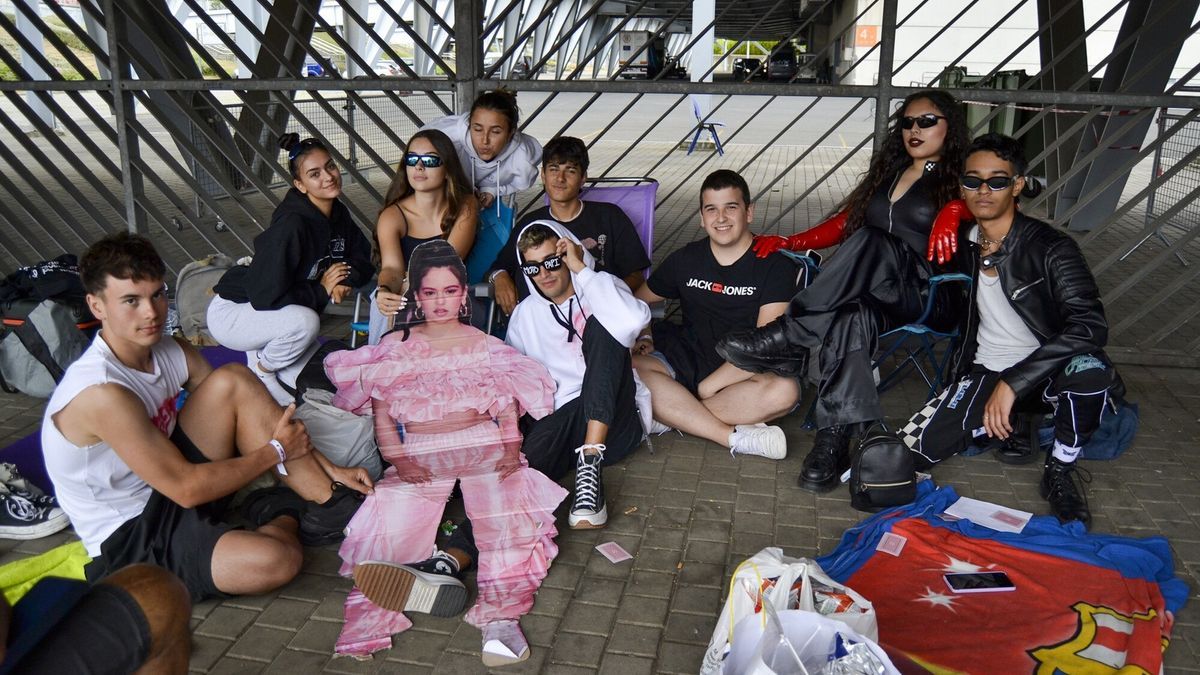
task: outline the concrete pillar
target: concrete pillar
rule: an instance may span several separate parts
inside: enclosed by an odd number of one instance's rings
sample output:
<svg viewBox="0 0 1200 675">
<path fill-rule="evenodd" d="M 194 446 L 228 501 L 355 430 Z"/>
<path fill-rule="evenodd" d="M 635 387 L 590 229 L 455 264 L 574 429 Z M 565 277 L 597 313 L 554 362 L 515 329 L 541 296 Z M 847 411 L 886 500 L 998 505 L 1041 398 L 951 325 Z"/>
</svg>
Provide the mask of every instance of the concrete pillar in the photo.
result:
<svg viewBox="0 0 1200 675">
<path fill-rule="evenodd" d="M 698 0 L 692 4 L 692 29 L 694 39 L 698 31 L 705 31 L 696 41 L 691 49 L 690 68 L 691 81 L 696 82 L 702 81 L 711 82 L 713 78 L 711 73 L 701 81 L 700 76 L 711 69 L 714 61 L 713 54 L 715 43 L 715 27 L 711 26 L 715 18 L 715 0 Z M 711 95 L 693 95 L 693 99 L 699 107 L 701 116 L 707 114 L 711 107 Z"/>
<path fill-rule="evenodd" d="M 16 24 L 19 33 L 31 43 L 39 48 L 39 53 L 44 55 L 44 37 L 33 21 L 27 17 L 23 11 L 15 10 Z M 38 117 L 49 126 L 54 127 L 55 120 L 48 107 L 36 92 L 25 92 L 25 98 L 26 102 Z M 27 53 L 23 48 L 17 47 L 20 51 L 22 67 L 28 72 L 30 77 L 36 80 L 49 79 L 49 75 L 38 63 L 31 54 Z M 13 0 L 26 5 L 36 16 L 40 4 L 37 0 Z"/>
<path fill-rule="evenodd" d="M 237 69 L 239 79 L 248 79 L 253 77 L 253 60 L 257 58 L 260 45 L 259 41 L 248 27 L 239 21 L 235 21 L 234 35 L 236 44 L 252 61 L 244 62 L 239 59 Z M 266 23 L 266 15 L 265 10 L 258 0 L 235 0 L 237 6 L 253 23 L 255 28 L 261 33 Z"/>
</svg>

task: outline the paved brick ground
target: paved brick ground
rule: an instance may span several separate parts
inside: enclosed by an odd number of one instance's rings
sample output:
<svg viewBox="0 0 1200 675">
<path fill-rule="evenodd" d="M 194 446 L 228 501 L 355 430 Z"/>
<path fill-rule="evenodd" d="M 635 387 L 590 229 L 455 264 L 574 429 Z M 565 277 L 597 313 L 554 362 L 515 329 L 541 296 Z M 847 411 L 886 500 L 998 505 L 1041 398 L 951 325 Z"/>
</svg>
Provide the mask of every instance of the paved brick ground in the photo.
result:
<svg viewBox="0 0 1200 675">
<path fill-rule="evenodd" d="M 811 557 L 831 550 L 842 532 L 863 516 L 850 508 L 844 489 L 820 497 L 795 487 L 795 477 L 812 438 L 797 412 L 783 421 L 791 451 L 788 459 L 734 458 L 717 445 L 674 433 L 655 438 L 653 454 L 644 446 L 629 460 L 604 472 L 611 516 L 609 528 L 599 531 L 564 531 L 559 539 L 561 550 L 523 627 L 533 647 L 529 662 L 502 672 L 577 673 L 695 673 L 714 626 L 728 576 L 739 561 L 768 545 L 781 546 L 791 555 Z M 365 662 L 331 657 L 350 583 L 338 577 L 335 547 L 308 549 L 302 574 L 289 585 L 267 596 L 205 602 L 194 607 L 192 671 L 216 673 L 402 672 L 469 673 L 485 671 L 478 657 L 479 631 L 460 620 L 415 615 L 414 629 L 394 638 L 394 647 Z M 1133 450 L 1114 462 L 1089 462 L 1095 531 L 1137 536 L 1163 534 L 1170 538 L 1179 570 L 1195 593 L 1200 566 L 1200 481 L 1192 464 L 1198 454 L 1195 431 L 1200 403 L 1200 371 L 1130 366 L 1122 369 L 1133 399 L 1141 404 L 1142 426 Z M 935 472 L 935 479 L 968 495 L 1042 513 L 1047 511 L 1037 493 L 1038 468 L 1003 466 L 988 456 L 949 460 Z M 1167 659 L 1169 672 L 1200 671 L 1200 620 L 1191 606 L 1181 613 Z M 40 421 L 41 401 L 4 394 L 0 399 L 0 442 L 7 443 L 35 430 Z M 884 397 L 889 416 L 898 421 L 922 399 L 924 389 L 911 379 Z M 0 564 L 41 552 L 74 536 L 67 533 L 25 543 L 0 540 Z M 594 544 L 614 540 L 635 555 L 635 560 L 613 565 L 593 550 Z M 344 320 L 327 320 L 330 332 L 344 331 Z"/>
<path fill-rule="evenodd" d="M 714 626 L 728 576 L 739 561 L 768 545 L 782 546 L 790 555 L 811 557 L 831 550 L 842 532 L 863 516 L 850 508 L 844 489 L 820 497 L 796 488 L 795 477 L 813 434 L 802 429 L 800 413 L 783 420 L 792 454 L 782 462 L 734 457 L 711 443 L 671 433 L 654 440 L 654 454 L 643 448 L 625 463 L 605 470 L 611 519 L 607 530 L 561 534 L 560 551 L 533 609 L 521 623 L 534 648 L 529 662 L 503 672 L 695 673 Z M 217 673 L 402 672 L 472 673 L 481 671 L 478 630 L 457 619 L 416 616 L 413 630 L 394 639 L 394 647 L 365 663 L 331 656 L 350 583 L 338 577 L 335 548 L 308 549 L 303 572 L 292 584 L 268 596 L 202 603 L 195 608 L 192 671 Z M 1170 538 L 1179 570 L 1195 593 L 1200 567 L 1200 485 L 1195 468 L 1200 379 L 1199 370 L 1122 366 L 1132 399 L 1142 405 L 1142 428 L 1132 451 L 1115 462 L 1089 463 L 1095 531 L 1140 536 L 1163 534 Z M 1038 468 L 1003 466 L 983 456 L 948 461 L 935 472 L 936 479 L 972 496 L 1038 512 L 1046 512 L 1036 490 Z M 695 191 L 708 169 L 690 175 L 706 159 L 680 155 L 656 171 L 666 190 L 680 188 L 660 205 L 657 259 L 695 237 Z M 760 224 L 769 222 L 842 156 L 842 151 L 819 149 L 759 201 Z M 832 207 L 862 167 L 851 162 L 780 221 L 776 230 L 786 233 L 801 229 Z M 0 444 L 8 444 L 38 428 L 43 401 L 0 393 Z M 1200 671 L 1200 620 L 1190 607 L 1181 613 L 1167 659 L 1169 672 Z M 925 388 L 911 378 L 884 398 L 889 417 L 899 421 L 922 402 Z M 0 564 L 39 553 L 72 537 L 68 533 L 23 544 L 0 540 Z M 750 178 L 770 179 L 798 155 L 796 147 L 769 149 Z M 591 548 L 601 541 L 616 541 L 636 556 L 634 560 L 613 566 Z M 710 168 L 741 166 L 758 148 L 736 145 Z M 1084 247 L 1094 261 L 1123 244 L 1116 235 L 1100 237 Z M 329 335 L 345 335 L 347 318 L 331 317 L 324 324 Z M 1165 266 L 1153 274 L 1159 287 L 1169 284 L 1178 268 Z M 641 158 L 631 157 L 618 167 L 622 175 L 637 175 Z M 594 167 L 617 150 L 600 145 Z M 1196 335 L 1184 327 L 1176 344 L 1189 344 Z M 1111 289 L 1120 279 L 1106 276 L 1100 285 Z M 1147 258 L 1158 251 L 1149 245 L 1138 254 Z M 1141 226 L 1133 216 L 1124 236 Z M 1122 310 L 1110 308 L 1110 320 L 1120 320 Z M 1147 320 L 1145 333 L 1162 324 Z"/>
</svg>

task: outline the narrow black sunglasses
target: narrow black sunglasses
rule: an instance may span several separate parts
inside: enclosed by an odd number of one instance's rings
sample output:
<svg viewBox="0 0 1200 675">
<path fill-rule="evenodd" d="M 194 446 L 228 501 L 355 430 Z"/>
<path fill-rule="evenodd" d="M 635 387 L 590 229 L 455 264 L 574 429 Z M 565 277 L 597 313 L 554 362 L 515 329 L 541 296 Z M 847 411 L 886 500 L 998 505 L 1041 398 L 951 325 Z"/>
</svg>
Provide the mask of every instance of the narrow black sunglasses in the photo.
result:
<svg viewBox="0 0 1200 675">
<path fill-rule="evenodd" d="M 947 119 L 946 117 L 929 113 L 914 117 L 912 116 L 904 116 L 900 118 L 899 125 L 901 129 L 908 130 L 912 128 L 914 124 L 921 129 L 927 129 L 936 126 L 939 120 Z"/>
<path fill-rule="evenodd" d="M 434 168 L 442 166 L 443 162 L 440 155 L 428 154 L 405 153 L 403 160 L 406 167 L 415 167 L 419 163 L 426 168 Z"/>
<path fill-rule="evenodd" d="M 1000 191 L 1008 188 L 1013 184 L 1017 177 L 1015 176 L 997 176 L 986 179 L 974 176 L 964 176 L 961 180 L 961 184 L 964 189 L 971 191 L 978 191 L 982 185 L 986 184 L 990 191 Z"/>
<path fill-rule="evenodd" d="M 536 277 L 543 268 L 549 271 L 557 269 L 563 264 L 564 255 L 556 255 L 547 258 L 539 262 L 534 262 L 526 263 L 521 265 L 522 272 L 529 277 Z"/>
</svg>

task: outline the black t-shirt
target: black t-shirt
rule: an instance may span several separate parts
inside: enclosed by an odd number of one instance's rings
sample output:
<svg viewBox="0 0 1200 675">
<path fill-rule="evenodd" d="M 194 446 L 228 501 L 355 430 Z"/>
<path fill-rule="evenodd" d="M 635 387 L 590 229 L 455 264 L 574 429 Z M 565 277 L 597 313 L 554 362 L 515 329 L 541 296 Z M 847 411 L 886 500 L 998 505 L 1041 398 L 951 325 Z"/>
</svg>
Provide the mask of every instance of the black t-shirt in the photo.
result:
<svg viewBox="0 0 1200 675">
<path fill-rule="evenodd" d="M 566 229 L 576 236 L 596 260 L 595 270 L 607 272 L 622 279 L 634 272 L 651 266 L 643 244 L 628 216 L 618 206 L 604 202 L 590 202 L 584 199 L 582 212 L 570 222 L 561 223 Z M 516 283 L 519 297 L 523 299 L 528 291 L 525 284 L 520 282 L 520 273 L 516 250 L 517 238 L 526 225 L 537 220 L 559 221 L 551 215 L 549 206 L 545 206 L 525 215 L 511 232 L 509 240 L 499 253 L 489 272 L 504 269 Z"/>
<path fill-rule="evenodd" d="M 713 255 L 709 240 L 705 238 L 691 243 L 669 255 L 653 272 L 647 282 L 649 290 L 661 297 L 680 300 L 683 327 L 682 336 L 695 353 L 702 372 L 710 372 L 718 367 L 722 360 L 715 350 L 715 344 L 729 332 L 754 328 L 757 324 L 759 310 L 762 305 L 789 301 L 795 293 L 797 266 L 779 253 L 760 260 L 750 248 L 732 265 L 721 266 Z"/>
</svg>

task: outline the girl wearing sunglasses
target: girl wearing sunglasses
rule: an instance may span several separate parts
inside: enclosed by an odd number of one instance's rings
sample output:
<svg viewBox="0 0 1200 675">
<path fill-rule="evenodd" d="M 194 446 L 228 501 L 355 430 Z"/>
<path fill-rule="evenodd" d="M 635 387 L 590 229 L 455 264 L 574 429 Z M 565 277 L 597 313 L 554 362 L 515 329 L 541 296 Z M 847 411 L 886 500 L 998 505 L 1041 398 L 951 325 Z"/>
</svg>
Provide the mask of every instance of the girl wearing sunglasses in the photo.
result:
<svg viewBox="0 0 1200 675">
<path fill-rule="evenodd" d="M 363 656 L 390 645 L 390 636 L 411 626 L 405 610 L 452 617 L 462 610 L 468 594 L 455 573 L 477 558 L 477 601 L 465 619 L 483 631 L 483 662 L 492 667 L 526 659 L 530 649 L 516 621 L 531 608 L 534 596 L 556 553 L 554 511 L 567 492 L 541 473 L 530 468 L 522 452 L 518 418 L 524 412 L 541 419 L 553 410 L 555 384 L 541 364 L 468 324 L 467 272 L 457 253 L 447 242 L 436 240 L 419 246 L 412 255 L 411 284 L 399 329 L 385 336 L 378 345 L 330 354 L 324 368 L 338 388 L 333 404 L 349 411 L 373 415 L 380 451 L 390 466 L 354 516 L 340 550 L 343 575 L 353 574 L 358 589 L 345 602 L 346 622 L 337 644 L 338 653 Z M 427 560 L 456 480 L 460 483 L 467 514 L 473 524 L 474 547 L 465 533 L 455 533 L 446 550 Z"/>
<path fill-rule="evenodd" d="M 958 101 L 942 91 L 928 90 L 909 95 L 893 115 L 889 132 L 861 181 L 842 202 L 836 215 L 808 230 L 788 237 L 771 235 L 756 237 L 755 249 L 760 258 L 784 248 L 791 250 L 819 249 L 841 244 L 834 256 L 822 267 L 812 283 L 793 298 L 788 313 L 761 329 L 728 336 L 717 349 L 732 364 L 747 370 L 802 377 L 807 375 L 810 354 L 819 354 L 819 395 L 815 413 L 818 429 L 814 446 L 805 461 L 798 483 L 813 492 L 831 490 L 849 464 L 849 443 L 860 424 L 883 418 L 870 363 L 872 347 L 881 333 L 916 320 L 922 313 L 933 268 L 926 258 L 934 222 L 941 208 L 959 196 L 959 181 L 969 140 L 964 112 Z M 934 321 L 949 320 L 947 308 Z"/>
<path fill-rule="evenodd" d="M 403 299 L 406 262 L 416 247 L 425 242 L 441 239 L 447 240 L 460 257 L 465 258 L 475 242 L 479 207 L 462 169 L 452 141 L 441 131 L 430 129 L 417 132 L 410 140 L 405 154 L 392 181 L 377 220 L 374 234 L 380 271 L 378 287 L 372 303 L 368 344 L 376 344 L 388 328 L 389 319 L 399 311 Z"/>
<path fill-rule="evenodd" d="M 301 141 L 297 133 L 282 135 L 278 144 L 288 155 L 288 167 L 294 183 L 274 212 L 269 227 L 254 239 L 254 256 L 249 266 L 234 266 L 217 282 L 207 315 L 209 332 L 222 346 L 246 352 L 248 365 L 283 406 L 293 401 L 295 378 L 315 349 L 321 313 L 329 302 L 340 303 L 350 291 L 368 281 L 373 273 L 370 244 L 353 220 L 347 207 L 341 202 L 342 188 L 340 171 L 322 141 L 312 138 Z"/>
</svg>

